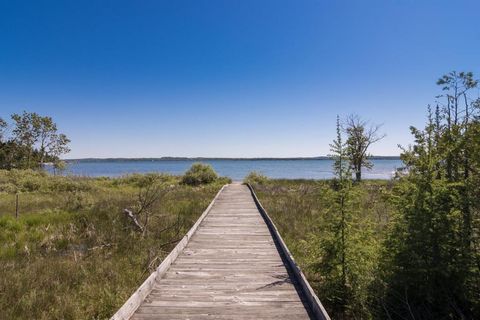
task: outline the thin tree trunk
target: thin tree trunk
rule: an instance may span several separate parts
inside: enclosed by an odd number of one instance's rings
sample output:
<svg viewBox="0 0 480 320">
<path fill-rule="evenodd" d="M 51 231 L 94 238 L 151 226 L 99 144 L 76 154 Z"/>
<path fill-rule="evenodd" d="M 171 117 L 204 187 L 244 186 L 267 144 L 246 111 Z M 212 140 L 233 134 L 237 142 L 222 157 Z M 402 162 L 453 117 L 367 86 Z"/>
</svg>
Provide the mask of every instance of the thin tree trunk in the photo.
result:
<svg viewBox="0 0 480 320">
<path fill-rule="evenodd" d="M 356 181 L 359 182 L 360 182 L 362 177 L 361 170 L 362 169 L 357 169 L 355 173 L 356 177 Z"/>
<path fill-rule="evenodd" d="M 345 250 L 345 215 L 344 200 L 345 194 L 344 196 L 343 191 L 342 189 L 341 202 L 341 233 L 342 251 L 341 255 L 342 273 L 342 283 L 345 289 L 346 287 L 346 269 L 345 260 L 346 262 L 345 255 L 346 255 Z"/>
</svg>

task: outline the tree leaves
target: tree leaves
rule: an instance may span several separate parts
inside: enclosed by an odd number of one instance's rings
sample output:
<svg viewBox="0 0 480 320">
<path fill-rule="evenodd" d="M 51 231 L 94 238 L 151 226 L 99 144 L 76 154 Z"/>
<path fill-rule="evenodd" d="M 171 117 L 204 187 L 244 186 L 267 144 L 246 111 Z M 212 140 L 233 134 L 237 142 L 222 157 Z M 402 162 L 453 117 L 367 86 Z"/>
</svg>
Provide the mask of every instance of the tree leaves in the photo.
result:
<svg viewBox="0 0 480 320">
<path fill-rule="evenodd" d="M 6 121 L 0 118 L 0 168 L 6 169 L 17 168 L 26 168 L 28 169 L 40 167 L 46 162 L 52 162 L 58 167 L 62 167 L 58 163 L 60 160 L 60 156 L 69 152 L 68 145 L 70 141 L 65 134 L 58 133 L 57 126 L 51 117 L 45 116 L 41 116 L 36 113 L 29 113 L 25 111 L 21 114 L 13 114 L 11 117 L 13 121 L 13 126 L 12 135 L 4 142 L 6 129 L 8 125 Z"/>
</svg>

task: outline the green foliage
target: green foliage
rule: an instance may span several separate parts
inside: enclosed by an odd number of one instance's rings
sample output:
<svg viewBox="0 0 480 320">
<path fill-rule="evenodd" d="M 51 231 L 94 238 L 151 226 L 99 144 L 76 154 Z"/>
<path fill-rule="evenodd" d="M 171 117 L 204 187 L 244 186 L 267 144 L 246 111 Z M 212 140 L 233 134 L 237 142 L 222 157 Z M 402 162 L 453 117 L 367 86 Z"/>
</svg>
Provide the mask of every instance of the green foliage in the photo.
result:
<svg viewBox="0 0 480 320">
<path fill-rule="evenodd" d="M 333 153 L 329 156 L 334 160 L 333 168 L 334 174 L 337 179 L 342 182 L 351 178 L 351 164 L 349 160 L 349 155 L 346 143 L 343 142 L 340 120 L 339 116 L 337 115 L 336 129 L 336 133 L 337 137 L 330 145 L 330 151 Z"/>
<path fill-rule="evenodd" d="M 397 213 L 391 224 L 382 259 L 381 278 L 384 292 L 378 298 L 379 313 L 385 317 L 421 319 L 431 318 L 440 319 L 472 319 L 480 317 L 480 275 L 479 252 L 480 210 L 478 192 L 480 186 L 478 152 L 480 144 L 474 133 L 478 133 L 479 117 L 476 100 L 468 96 L 468 92 L 477 86 L 472 74 L 452 72 L 442 77 L 437 83 L 442 86 L 444 102 L 439 101 L 434 111 L 429 107 L 428 121 L 424 129 L 410 128 L 415 140 L 414 145 L 403 152 L 402 157 L 408 169 L 408 175 L 401 179 L 392 198 Z"/>
<path fill-rule="evenodd" d="M 278 228 L 288 247 L 304 272 L 315 291 L 333 319 L 368 319 L 373 317 L 370 301 L 375 292 L 372 288 L 378 268 L 381 245 L 391 213 L 392 207 L 389 202 L 392 183 L 387 181 L 365 181 L 360 184 L 351 184 L 348 199 L 344 206 L 345 214 L 343 222 L 345 240 L 342 245 L 340 232 L 342 223 L 339 204 L 338 181 L 288 180 L 271 179 L 263 183 L 253 185 L 259 198 Z"/>
<path fill-rule="evenodd" d="M 393 202 L 398 210 L 390 233 L 385 245 L 384 260 L 382 270 L 387 287 L 386 294 L 381 302 L 390 313 L 394 313 L 401 317 L 423 317 L 433 314 L 441 318 L 451 313 L 453 307 L 466 311 L 462 301 L 464 294 L 462 275 L 459 271 L 463 268 L 460 253 L 462 247 L 460 234 L 461 226 L 461 213 L 458 209 L 460 203 L 459 184 L 450 184 L 444 181 L 414 181 L 405 179 L 396 187 Z"/>
<path fill-rule="evenodd" d="M 67 168 L 67 163 L 64 161 L 58 160 L 53 163 L 54 174 L 60 174 L 64 172 Z"/>
<path fill-rule="evenodd" d="M 0 117 L 0 142 L 4 140 L 3 139 L 5 134 L 5 132 L 8 126 L 8 124 L 5 120 Z"/>
<path fill-rule="evenodd" d="M 111 183 L 116 186 L 120 186 L 131 185 L 138 187 L 142 187 L 151 183 L 154 181 L 167 185 L 176 185 L 179 181 L 178 177 L 167 174 L 159 173 L 153 173 L 143 174 L 133 173 L 111 180 Z"/>
<path fill-rule="evenodd" d="M 188 185 L 194 186 L 211 183 L 217 180 L 218 176 L 217 174 L 211 166 L 207 164 L 198 163 L 194 163 L 188 171 L 186 172 L 182 178 L 182 183 Z"/>
<path fill-rule="evenodd" d="M 14 169 L 10 170 L 0 170 L 0 192 L 10 193 L 41 192 L 73 192 L 88 191 L 94 188 L 94 186 L 89 179 L 81 177 L 65 176 L 49 176 L 46 172 L 33 170 L 21 170 Z"/>
<path fill-rule="evenodd" d="M 253 185 L 253 184 L 257 185 L 260 184 L 264 184 L 268 181 L 268 177 L 258 172 L 254 171 L 251 171 L 244 179 L 244 183 Z"/>
<path fill-rule="evenodd" d="M 324 212 L 324 218 L 317 233 L 313 233 L 309 236 L 317 248 L 315 256 L 319 259 L 313 263 L 315 273 L 323 278 L 318 285 L 318 289 L 334 318 L 341 319 L 370 318 L 371 314 L 368 303 L 370 295 L 370 288 L 378 262 L 379 242 L 374 235 L 374 220 L 370 215 L 369 208 L 366 209 L 367 215 L 362 210 L 362 205 L 368 195 L 365 191 L 366 185 L 352 185 L 348 144 L 343 142 L 339 118 L 337 116 L 337 136 L 330 146 L 334 162 L 333 166 L 335 178 L 321 196 L 318 201 L 326 201 L 328 205 Z"/>
<path fill-rule="evenodd" d="M 380 183 L 368 181 L 352 184 L 348 174 L 348 163 L 356 174 L 356 179 L 361 178 L 361 166 L 368 166 L 365 155 L 370 142 L 375 141 L 377 126 L 366 131 L 364 122 L 355 117 L 347 127 L 347 141 L 344 145 L 337 120 L 337 138 L 331 145 L 336 179 L 330 182 L 272 180 L 254 185 L 262 203 L 273 218 L 289 247 L 332 317 L 338 319 L 480 319 L 480 99 L 468 95 L 478 84 L 471 73 L 452 73 L 440 78 L 443 94 L 434 111 L 430 108 L 426 129 L 410 128 L 415 142 L 409 149 L 403 149 L 402 158 L 406 166 L 406 174 L 391 182 Z"/>
<path fill-rule="evenodd" d="M 29 113 L 24 111 L 22 114 L 13 114 L 11 117 L 13 121 L 12 136 L 6 136 L 5 129 L 8 125 L 6 121 L 0 118 L 0 169 L 10 169 L 14 168 L 21 169 L 30 169 L 41 168 L 45 162 L 53 162 L 56 168 L 63 166 L 60 162 L 60 156 L 69 152 L 68 145 L 70 141 L 65 134 L 58 133 L 57 126 L 51 117 L 45 116 L 41 116 L 36 113 Z"/>
</svg>

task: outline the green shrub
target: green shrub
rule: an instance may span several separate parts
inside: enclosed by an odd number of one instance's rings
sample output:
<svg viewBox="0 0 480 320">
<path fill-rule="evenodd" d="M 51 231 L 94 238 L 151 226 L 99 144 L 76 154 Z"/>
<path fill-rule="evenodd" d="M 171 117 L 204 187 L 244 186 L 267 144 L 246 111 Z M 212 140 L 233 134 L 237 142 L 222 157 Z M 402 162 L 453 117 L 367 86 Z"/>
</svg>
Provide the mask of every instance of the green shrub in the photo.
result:
<svg viewBox="0 0 480 320">
<path fill-rule="evenodd" d="M 147 185 L 153 181 L 164 184 L 169 185 L 174 185 L 178 183 L 178 177 L 169 174 L 163 173 L 150 173 L 144 174 L 135 173 L 129 174 L 111 180 L 111 184 L 116 187 L 123 186 L 143 187 Z"/>
<path fill-rule="evenodd" d="M 3 192 L 13 193 L 18 192 L 26 192 L 39 191 L 48 181 L 48 177 L 45 172 L 30 170 L 18 170 L 14 169 L 9 171 L 5 170 L 0 170 L 0 191 Z"/>
<path fill-rule="evenodd" d="M 80 177 L 73 177 L 56 176 L 50 175 L 44 171 L 38 170 L 18 170 L 14 169 L 9 171 L 5 170 L 0 170 L 0 192 L 7 193 L 16 193 L 20 192 L 24 193 L 41 192 L 64 192 L 85 191 L 89 191 L 93 189 L 95 184 L 91 182 L 97 180 L 93 179 L 88 179 Z"/>
<path fill-rule="evenodd" d="M 268 181 L 268 177 L 258 172 L 255 171 L 251 171 L 244 179 L 244 183 L 253 184 L 251 185 L 258 184 L 264 184 Z"/>
<path fill-rule="evenodd" d="M 185 184 L 194 186 L 203 184 L 207 184 L 216 181 L 218 177 L 217 173 L 213 169 L 210 165 L 199 163 L 194 163 L 188 171 L 184 175 L 182 179 L 182 183 Z"/>
<path fill-rule="evenodd" d="M 67 192 L 84 192 L 94 190 L 94 185 L 90 182 L 81 178 L 73 177 L 50 177 L 50 184 L 49 189 L 44 191 Z"/>
</svg>

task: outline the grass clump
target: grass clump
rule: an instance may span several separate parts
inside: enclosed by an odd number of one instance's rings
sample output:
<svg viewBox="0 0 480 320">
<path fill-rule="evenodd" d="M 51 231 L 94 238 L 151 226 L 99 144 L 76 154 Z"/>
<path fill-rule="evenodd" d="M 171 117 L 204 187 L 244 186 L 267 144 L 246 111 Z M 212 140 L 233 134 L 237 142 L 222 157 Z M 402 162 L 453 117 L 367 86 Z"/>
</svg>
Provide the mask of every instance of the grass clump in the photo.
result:
<svg viewBox="0 0 480 320">
<path fill-rule="evenodd" d="M 210 165 L 201 163 L 194 163 L 188 171 L 184 175 L 182 179 L 182 183 L 188 185 L 193 186 L 197 186 L 199 185 L 212 183 L 218 179 L 218 175 Z"/>
</svg>

